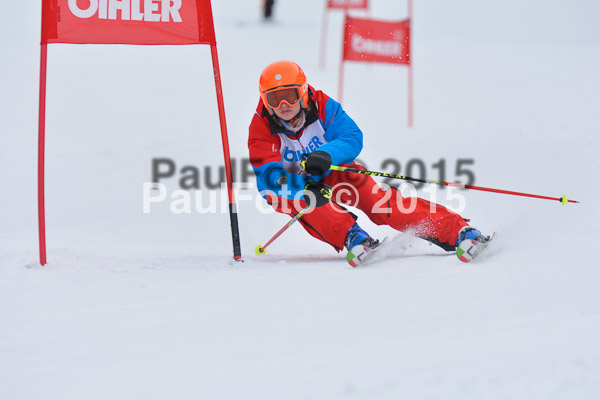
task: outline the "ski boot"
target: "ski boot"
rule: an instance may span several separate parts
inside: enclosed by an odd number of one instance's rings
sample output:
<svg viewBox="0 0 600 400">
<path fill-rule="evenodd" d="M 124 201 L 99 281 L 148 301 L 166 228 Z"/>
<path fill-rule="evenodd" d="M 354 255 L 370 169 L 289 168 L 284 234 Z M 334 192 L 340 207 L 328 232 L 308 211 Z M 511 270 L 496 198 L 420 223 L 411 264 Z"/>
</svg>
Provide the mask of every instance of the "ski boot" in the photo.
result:
<svg viewBox="0 0 600 400">
<path fill-rule="evenodd" d="M 355 223 L 349 230 L 346 237 L 345 246 L 348 250 L 347 261 L 352 267 L 355 267 L 367 260 L 371 252 L 380 245 L 380 241 L 374 239 L 355 222 Z"/>
<path fill-rule="evenodd" d="M 457 247 L 456 254 L 459 259 L 464 262 L 470 262 L 477 258 L 484 250 L 494 237 L 495 233 L 491 236 L 485 236 L 478 230 L 469 226 L 465 226 L 460 230 L 456 240 Z"/>
</svg>

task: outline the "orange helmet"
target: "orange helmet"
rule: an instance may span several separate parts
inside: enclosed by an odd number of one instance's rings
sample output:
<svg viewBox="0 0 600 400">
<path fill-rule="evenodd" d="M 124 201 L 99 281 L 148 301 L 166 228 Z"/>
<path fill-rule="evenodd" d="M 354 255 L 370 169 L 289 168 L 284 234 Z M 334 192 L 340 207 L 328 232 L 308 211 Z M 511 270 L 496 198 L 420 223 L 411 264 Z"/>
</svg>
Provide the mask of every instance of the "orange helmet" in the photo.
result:
<svg viewBox="0 0 600 400">
<path fill-rule="evenodd" d="M 290 106 L 293 106 L 299 102 L 303 108 L 306 108 L 308 103 L 308 86 L 305 74 L 302 70 L 296 63 L 289 61 L 278 61 L 267 66 L 263 71 L 260 77 L 259 88 L 262 101 L 272 115 L 284 102 Z"/>
</svg>

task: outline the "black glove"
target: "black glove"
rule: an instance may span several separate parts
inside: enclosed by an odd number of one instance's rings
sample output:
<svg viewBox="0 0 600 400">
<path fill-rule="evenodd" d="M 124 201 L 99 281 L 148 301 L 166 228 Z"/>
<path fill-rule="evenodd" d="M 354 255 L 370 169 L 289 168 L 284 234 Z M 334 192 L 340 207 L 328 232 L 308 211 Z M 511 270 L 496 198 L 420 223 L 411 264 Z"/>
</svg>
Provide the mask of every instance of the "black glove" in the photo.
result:
<svg viewBox="0 0 600 400">
<path fill-rule="evenodd" d="M 309 205 L 313 208 L 322 206 L 327 204 L 331 200 L 332 192 L 332 188 L 329 186 L 319 182 L 310 181 L 305 184 L 304 190 L 304 199 L 308 205 Z"/>
<path fill-rule="evenodd" d="M 315 176 L 320 176 L 326 173 L 330 169 L 332 160 L 330 155 L 327 152 L 318 150 L 311 153 L 305 154 L 302 156 L 303 160 L 301 164 L 303 169 L 309 174 Z"/>
</svg>

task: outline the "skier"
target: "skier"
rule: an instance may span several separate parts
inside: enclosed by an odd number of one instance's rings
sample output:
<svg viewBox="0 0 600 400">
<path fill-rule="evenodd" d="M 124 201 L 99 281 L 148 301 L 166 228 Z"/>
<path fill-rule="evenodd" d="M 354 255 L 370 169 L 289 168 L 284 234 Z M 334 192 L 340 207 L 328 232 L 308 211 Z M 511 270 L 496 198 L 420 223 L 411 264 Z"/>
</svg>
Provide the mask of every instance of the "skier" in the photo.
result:
<svg viewBox="0 0 600 400">
<path fill-rule="evenodd" d="M 377 225 L 386 225 L 403 232 L 408 231 L 437 245 L 447 251 L 454 251 L 463 240 L 474 240 L 480 244 L 489 240 L 457 214 L 438 204 L 431 212 L 432 203 L 424 199 L 404 197 L 395 189 L 384 190 L 369 176 L 330 170 L 331 165 L 365 169 L 353 161 L 362 150 L 363 136 L 361 130 L 336 101 L 308 84 L 305 74 L 298 65 L 290 61 L 280 61 L 268 65 L 261 74 L 259 83 L 260 99 L 249 128 L 249 147 L 250 161 L 256 175 L 258 189 L 276 211 L 294 216 L 309 204 L 313 208 L 298 220 L 310 235 L 329 244 L 339 253 L 345 247 L 348 251 L 347 260 L 350 265 L 355 266 L 366 260 L 370 252 L 381 244 L 358 225 L 356 216 L 344 208 L 343 204 L 355 206 L 362 211 Z M 411 202 L 416 202 L 416 206 L 411 212 Z"/>
<path fill-rule="evenodd" d="M 264 18 L 265 20 L 269 20 L 271 19 L 273 14 L 274 0 L 264 0 L 263 3 L 263 12 Z"/>
</svg>

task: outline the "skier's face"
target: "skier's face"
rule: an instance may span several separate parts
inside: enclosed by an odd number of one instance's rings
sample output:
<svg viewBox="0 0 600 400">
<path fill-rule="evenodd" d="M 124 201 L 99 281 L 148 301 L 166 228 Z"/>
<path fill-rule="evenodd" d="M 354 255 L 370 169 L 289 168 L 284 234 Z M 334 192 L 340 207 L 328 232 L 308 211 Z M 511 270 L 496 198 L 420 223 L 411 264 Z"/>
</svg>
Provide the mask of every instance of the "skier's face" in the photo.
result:
<svg viewBox="0 0 600 400">
<path fill-rule="evenodd" d="M 290 106 L 284 102 L 283 102 L 279 108 L 274 110 L 275 114 L 281 119 L 287 121 L 291 120 L 294 117 L 300 112 L 300 108 L 301 108 L 300 102 L 297 102 L 294 106 Z"/>
</svg>

